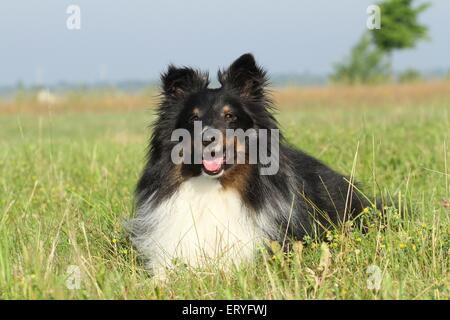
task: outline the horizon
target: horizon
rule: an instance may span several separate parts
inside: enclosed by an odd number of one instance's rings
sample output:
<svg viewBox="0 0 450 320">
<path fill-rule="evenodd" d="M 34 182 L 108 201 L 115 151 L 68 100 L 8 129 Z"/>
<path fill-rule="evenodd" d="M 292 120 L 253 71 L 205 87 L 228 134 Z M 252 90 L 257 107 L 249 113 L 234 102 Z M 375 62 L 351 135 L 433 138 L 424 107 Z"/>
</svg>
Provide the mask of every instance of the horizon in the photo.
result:
<svg viewBox="0 0 450 320">
<path fill-rule="evenodd" d="M 0 10 L 6 13 L 0 23 L 0 29 L 4 32 L 0 46 L 3 56 L 1 60 L 0 87 L 13 86 L 21 82 L 26 86 L 43 86 L 61 83 L 79 83 L 88 84 L 105 82 L 114 83 L 130 81 L 156 81 L 168 64 L 187 65 L 206 70 L 213 74 L 219 69 L 227 66 L 243 52 L 252 52 L 258 61 L 272 76 L 283 75 L 311 75 L 325 78 L 331 73 L 333 64 L 342 61 L 364 31 L 367 17 L 366 7 L 376 1 L 345 0 L 338 3 L 319 1 L 287 1 L 272 6 L 273 2 L 261 4 L 255 0 L 240 3 L 235 0 L 226 3 L 212 4 L 206 0 L 184 3 L 164 2 L 160 0 L 149 3 L 140 1 L 129 4 L 123 1 L 112 3 L 102 0 L 94 3 L 82 0 L 76 2 L 49 0 L 37 6 L 30 6 L 20 1 L 0 3 Z M 421 15 L 421 19 L 429 28 L 430 41 L 420 41 L 416 48 L 393 53 L 393 69 L 398 72 L 412 67 L 423 73 L 444 72 L 450 69 L 450 47 L 446 27 L 450 3 L 434 0 L 430 8 Z M 81 30 L 68 30 L 66 26 L 67 15 L 66 10 L 70 4 L 78 4 L 81 10 Z"/>
</svg>

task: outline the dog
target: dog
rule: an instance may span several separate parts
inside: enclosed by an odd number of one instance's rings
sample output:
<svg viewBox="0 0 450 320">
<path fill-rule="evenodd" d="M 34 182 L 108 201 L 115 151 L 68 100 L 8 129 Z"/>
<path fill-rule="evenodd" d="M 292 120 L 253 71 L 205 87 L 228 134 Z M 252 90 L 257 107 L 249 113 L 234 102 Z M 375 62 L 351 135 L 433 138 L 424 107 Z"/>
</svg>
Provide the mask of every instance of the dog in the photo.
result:
<svg viewBox="0 0 450 320">
<path fill-rule="evenodd" d="M 224 266 L 237 265 L 254 260 L 260 248 L 267 246 L 267 241 L 277 241 L 288 247 L 287 243 L 303 239 L 307 236 L 319 237 L 326 231 L 354 217 L 369 205 L 347 177 L 343 176 L 309 155 L 289 145 L 278 131 L 278 124 L 273 114 L 274 107 L 268 91 L 269 81 L 266 71 L 257 64 L 252 54 L 247 53 L 241 56 L 228 67 L 218 72 L 219 88 L 210 88 L 208 74 L 192 68 L 170 66 L 161 76 L 162 87 L 161 100 L 157 112 L 149 147 L 147 162 L 136 188 L 136 214 L 129 225 L 132 242 L 145 261 L 146 267 L 156 274 L 162 274 L 178 261 L 193 267 L 200 267 L 212 262 Z M 266 130 L 270 139 L 277 133 L 277 142 L 273 149 L 260 144 L 256 148 L 258 152 L 264 151 L 275 165 L 273 171 L 263 174 L 263 169 L 270 169 L 267 163 L 249 162 L 249 138 L 243 142 L 224 134 L 230 130 L 254 131 L 252 136 L 260 143 L 262 130 Z M 195 142 L 184 144 L 185 148 L 179 152 L 173 152 L 180 141 L 172 138 L 175 130 L 181 130 L 196 138 L 201 138 L 200 145 L 205 149 L 215 143 L 210 156 L 201 155 L 199 161 L 192 161 Z M 220 133 L 215 140 L 204 136 L 210 128 Z M 183 161 L 177 162 L 172 159 L 174 154 L 183 155 Z M 244 162 L 236 163 L 235 157 L 244 154 Z M 228 151 L 234 151 L 234 156 L 228 157 Z"/>
</svg>

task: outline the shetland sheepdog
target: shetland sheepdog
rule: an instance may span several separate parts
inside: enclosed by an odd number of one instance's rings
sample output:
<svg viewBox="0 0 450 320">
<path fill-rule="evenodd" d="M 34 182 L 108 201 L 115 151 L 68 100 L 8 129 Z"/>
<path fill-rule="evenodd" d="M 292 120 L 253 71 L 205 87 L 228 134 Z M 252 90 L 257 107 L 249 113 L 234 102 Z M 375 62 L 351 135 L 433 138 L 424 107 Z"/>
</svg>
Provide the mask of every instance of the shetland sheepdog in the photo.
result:
<svg viewBox="0 0 450 320">
<path fill-rule="evenodd" d="M 201 267 L 210 261 L 223 266 L 236 265 L 254 259 L 259 249 L 267 246 L 267 241 L 279 241 L 286 249 L 292 241 L 303 240 L 305 236 L 319 237 L 327 230 L 342 223 L 360 213 L 368 204 L 347 177 L 343 176 L 309 155 L 289 145 L 278 131 L 278 124 L 273 114 L 274 107 L 268 92 L 268 79 L 266 71 L 256 63 L 252 54 L 244 54 L 232 63 L 229 67 L 218 72 L 219 88 L 210 88 L 208 74 L 192 68 L 171 66 L 161 76 L 162 88 L 161 97 L 150 141 L 147 162 L 136 188 L 136 214 L 129 224 L 132 242 L 146 262 L 146 266 L 157 274 L 163 273 L 177 261 L 193 267 Z M 200 141 L 200 150 L 214 144 L 209 156 L 195 150 L 198 143 L 190 142 L 184 144 L 184 149 L 177 149 L 181 138 L 175 139 L 173 134 L 177 130 L 188 133 L 193 140 Z M 242 140 L 227 136 L 230 130 L 253 131 Z M 277 133 L 276 144 L 260 144 L 262 130 L 269 132 L 266 142 Z M 256 161 L 250 162 L 251 150 L 249 143 L 251 136 L 256 140 Z M 261 151 L 268 156 L 271 163 L 261 161 Z M 211 128 L 220 134 L 213 137 L 206 137 Z M 183 161 L 174 161 L 174 155 L 183 157 Z M 244 161 L 235 161 L 237 156 L 243 154 Z M 197 161 L 190 161 L 197 156 Z"/>
</svg>

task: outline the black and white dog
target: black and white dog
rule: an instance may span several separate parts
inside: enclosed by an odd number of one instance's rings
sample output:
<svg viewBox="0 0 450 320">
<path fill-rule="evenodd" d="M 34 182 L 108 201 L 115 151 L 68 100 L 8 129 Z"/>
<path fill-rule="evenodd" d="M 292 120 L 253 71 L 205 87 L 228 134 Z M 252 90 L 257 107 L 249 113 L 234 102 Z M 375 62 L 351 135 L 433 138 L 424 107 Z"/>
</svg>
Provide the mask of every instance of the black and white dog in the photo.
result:
<svg viewBox="0 0 450 320">
<path fill-rule="evenodd" d="M 339 174 L 312 157 L 289 146 L 279 133 L 275 150 L 269 150 L 274 146 L 258 144 L 258 152 L 265 151 L 277 165 L 271 174 L 262 174 L 262 170 L 267 169 L 267 163 L 245 161 L 236 163 L 236 155 L 243 153 L 248 161 L 250 151 L 248 139 L 243 142 L 224 134 L 229 130 L 254 131 L 257 141 L 261 138 L 259 133 L 261 129 L 276 132 L 278 124 L 271 112 L 272 104 L 267 92 L 268 79 L 264 70 L 257 65 L 252 54 L 244 54 L 224 70 L 217 73 L 221 88 L 209 88 L 208 74 L 186 67 L 178 68 L 171 65 L 162 76 L 162 97 L 150 142 L 148 160 L 136 190 L 137 214 L 130 222 L 131 240 L 147 262 L 147 267 L 158 273 L 171 266 L 174 258 L 192 266 L 201 266 L 208 261 L 236 264 L 253 258 L 258 249 L 267 239 L 285 243 L 291 240 L 302 240 L 305 235 L 318 236 L 325 230 L 350 218 L 361 212 L 368 204 L 343 175 Z M 173 161 L 173 151 L 179 140 L 173 141 L 173 131 L 181 129 L 193 136 L 201 136 L 202 145 L 206 147 L 214 141 L 215 147 L 210 157 L 201 156 L 199 161 L 189 161 L 195 152 L 195 142 L 179 154 L 186 156 L 181 163 Z M 216 129 L 224 135 L 221 142 L 204 137 L 208 129 Z M 235 151 L 234 156 L 227 157 L 230 150 Z M 201 127 L 200 132 L 195 132 L 196 125 Z"/>
</svg>

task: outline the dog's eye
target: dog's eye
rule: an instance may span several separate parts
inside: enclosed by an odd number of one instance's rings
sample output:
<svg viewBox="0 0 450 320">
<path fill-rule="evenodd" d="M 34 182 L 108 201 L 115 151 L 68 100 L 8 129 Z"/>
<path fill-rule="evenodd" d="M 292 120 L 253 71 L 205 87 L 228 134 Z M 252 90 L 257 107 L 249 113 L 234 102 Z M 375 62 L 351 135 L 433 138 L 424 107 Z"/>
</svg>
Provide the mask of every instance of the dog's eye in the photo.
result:
<svg viewBox="0 0 450 320">
<path fill-rule="evenodd" d="M 236 119 L 236 118 L 233 114 L 229 113 L 226 113 L 225 115 L 225 119 L 229 121 L 237 120 Z"/>
</svg>

